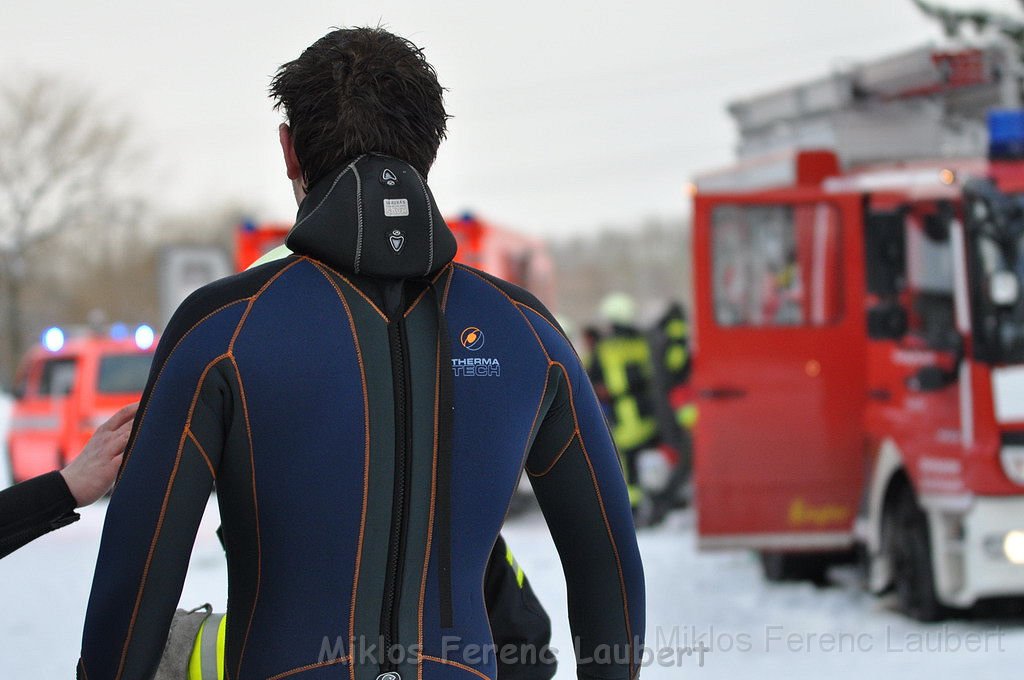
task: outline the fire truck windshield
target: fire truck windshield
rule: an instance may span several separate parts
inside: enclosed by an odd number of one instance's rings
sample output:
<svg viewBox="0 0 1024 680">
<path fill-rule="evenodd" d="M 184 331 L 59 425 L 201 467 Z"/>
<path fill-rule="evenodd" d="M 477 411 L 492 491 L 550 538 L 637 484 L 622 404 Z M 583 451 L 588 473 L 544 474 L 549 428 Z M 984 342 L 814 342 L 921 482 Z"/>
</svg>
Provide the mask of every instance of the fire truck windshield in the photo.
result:
<svg viewBox="0 0 1024 680">
<path fill-rule="evenodd" d="M 114 354 L 103 356 L 100 361 L 98 379 L 97 391 L 102 394 L 123 394 L 140 393 L 144 390 L 153 357 L 152 353 L 133 353 L 129 354 Z"/>
<path fill-rule="evenodd" d="M 975 332 L 975 354 L 980 359 L 996 363 L 1024 363 L 1024 194 L 1004 194 L 989 180 L 973 180 L 965 186 L 968 269 L 970 275 L 973 321 Z"/>
</svg>

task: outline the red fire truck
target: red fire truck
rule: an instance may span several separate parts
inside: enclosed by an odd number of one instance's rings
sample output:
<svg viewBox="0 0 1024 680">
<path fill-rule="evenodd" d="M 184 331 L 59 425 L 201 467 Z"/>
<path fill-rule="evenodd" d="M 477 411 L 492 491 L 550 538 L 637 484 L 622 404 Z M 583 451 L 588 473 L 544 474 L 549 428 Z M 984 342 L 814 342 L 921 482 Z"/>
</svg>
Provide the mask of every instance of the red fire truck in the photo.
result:
<svg viewBox="0 0 1024 680">
<path fill-rule="evenodd" d="M 140 399 L 147 379 L 157 337 L 149 326 L 142 325 L 132 331 L 119 323 L 103 334 L 87 331 L 66 334 L 61 328 L 50 328 L 43 335 L 40 342 L 28 351 L 18 370 L 10 428 L 5 442 L 12 480 L 18 482 L 62 467 L 79 454 L 96 428 L 121 408 Z"/>
<path fill-rule="evenodd" d="M 900 610 L 925 621 L 985 599 L 1024 595 L 1024 143 L 1024 111 L 995 112 L 989 116 L 991 157 L 905 159 L 906 140 L 885 144 L 888 128 L 872 139 L 878 161 L 868 162 L 862 143 L 850 151 L 842 143 L 851 116 L 859 114 L 874 79 L 850 76 L 859 85 L 852 111 L 838 102 L 830 111 L 789 112 L 789 135 L 836 123 L 833 148 L 751 153 L 733 168 L 699 177 L 693 185 L 696 357 L 693 379 L 700 412 L 695 435 L 695 480 L 699 545 L 703 548 L 750 548 L 759 552 L 768 579 L 817 578 L 835 557 L 860 553 L 872 592 L 894 591 Z M 732 109 L 743 125 L 761 114 L 762 120 L 745 129 L 741 149 L 771 150 L 766 138 L 781 101 L 794 94 L 810 102 L 805 90 L 773 93 L 774 102 L 743 102 Z M 922 86 L 890 63 L 888 75 L 912 92 Z"/>
<path fill-rule="evenodd" d="M 456 261 L 475 267 L 528 289 L 550 305 L 553 304 L 554 286 L 553 263 L 543 241 L 492 224 L 478 218 L 472 213 L 467 212 L 445 220 L 456 237 L 458 245 Z M 240 225 L 236 233 L 236 271 L 242 271 L 267 252 L 284 243 L 292 226 L 286 223 L 256 224 L 247 222 Z"/>
</svg>

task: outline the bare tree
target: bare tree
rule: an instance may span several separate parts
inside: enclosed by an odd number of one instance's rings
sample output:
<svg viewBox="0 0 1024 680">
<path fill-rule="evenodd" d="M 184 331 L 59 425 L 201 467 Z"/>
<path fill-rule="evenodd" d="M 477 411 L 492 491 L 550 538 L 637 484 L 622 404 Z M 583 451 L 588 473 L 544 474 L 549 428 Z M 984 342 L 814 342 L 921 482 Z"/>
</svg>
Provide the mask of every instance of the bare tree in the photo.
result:
<svg viewBox="0 0 1024 680">
<path fill-rule="evenodd" d="M 939 3 L 926 0 L 911 0 L 916 7 L 927 16 L 939 22 L 947 36 L 953 38 L 963 36 L 965 28 L 970 27 L 979 33 L 991 29 L 1004 36 L 1019 46 L 1024 46 L 1024 20 L 1002 13 L 985 9 L 954 9 Z M 1020 4 L 1024 9 L 1024 0 L 1019 0 Z"/>
<path fill-rule="evenodd" d="M 0 284 L 3 288 L 6 311 L 5 335 L 8 372 L 25 346 L 24 292 L 32 274 L 27 264 L 29 256 L 42 250 L 58 235 L 90 225 L 99 225 L 125 219 L 127 212 L 137 210 L 138 204 L 118 199 L 123 190 L 125 173 L 139 160 L 127 140 L 127 122 L 111 117 L 86 91 L 58 79 L 38 76 L 0 83 Z"/>
</svg>

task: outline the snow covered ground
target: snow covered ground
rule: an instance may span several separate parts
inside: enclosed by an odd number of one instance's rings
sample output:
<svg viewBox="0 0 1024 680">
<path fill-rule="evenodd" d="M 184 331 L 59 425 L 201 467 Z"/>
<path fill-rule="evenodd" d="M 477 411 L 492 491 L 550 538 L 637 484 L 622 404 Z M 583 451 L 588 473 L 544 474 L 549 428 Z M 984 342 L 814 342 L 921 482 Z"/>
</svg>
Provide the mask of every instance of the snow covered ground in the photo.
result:
<svg viewBox="0 0 1024 680">
<path fill-rule="evenodd" d="M 649 666 L 641 676 L 647 680 L 677 678 L 821 678 L 827 680 L 878 678 L 920 679 L 963 678 L 998 678 L 1019 673 L 1024 661 L 1024 621 L 1010 619 L 954 622 L 927 626 L 907 621 L 852 584 L 820 589 L 810 585 L 766 585 L 761 579 L 755 558 L 741 552 L 709 555 L 695 553 L 691 514 L 679 512 L 666 526 L 641 534 L 648 584 L 648 644 L 657 649 L 708 647 L 702 658 L 674 653 L 671 664 Z M 71 678 L 103 518 L 104 504 L 84 510 L 82 521 L 0 561 L 0 678 Z M 560 679 L 573 679 L 564 590 L 558 561 L 540 514 L 533 513 L 511 520 L 505 535 L 555 621 L 554 647 L 562 651 Z M 218 522 L 215 505 L 211 504 L 200 531 L 182 601 L 187 607 L 209 601 L 222 608 L 227 588 L 222 553 L 213 532 Z"/>
<path fill-rule="evenodd" d="M 645 680 L 774 678 L 823 680 L 989 678 L 1016 676 L 1024 665 L 1024 619 L 961 620 L 937 625 L 921 625 L 888 611 L 885 603 L 860 591 L 852 578 L 837 579 L 843 584 L 821 589 L 807 584 L 768 585 L 761 578 L 755 557 L 744 553 L 700 554 L 695 551 L 692 514 L 680 511 L 659 529 L 642 532 L 640 540 L 646 568 L 648 595 L 648 645 L 672 661 L 650 665 L 641 675 Z M 43 680 L 72 677 L 105 508 L 103 503 L 82 510 L 82 520 L 0 561 L 0 680 L 28 678 Z M 505 535 L 555 622 L 554 648 L 561 650 L 559 680 L 574 678 L 561 569 L 541 516 L 534 511 L 510 520 Z M 182 600 L 184 607 L 209 602 L 222 609 L 226 598 L 226 578 L 222 552 L 214 533 L 218 520 L 215 503 L 211 503 L 201 526 Z M 0 396 L 0 434 L 5 430 L 8 402 Z M 6 461 L 0 463 L 0 479 L 6 480 Z M 685 649 L 706 648 L 687 657 Z"/>
</svg>

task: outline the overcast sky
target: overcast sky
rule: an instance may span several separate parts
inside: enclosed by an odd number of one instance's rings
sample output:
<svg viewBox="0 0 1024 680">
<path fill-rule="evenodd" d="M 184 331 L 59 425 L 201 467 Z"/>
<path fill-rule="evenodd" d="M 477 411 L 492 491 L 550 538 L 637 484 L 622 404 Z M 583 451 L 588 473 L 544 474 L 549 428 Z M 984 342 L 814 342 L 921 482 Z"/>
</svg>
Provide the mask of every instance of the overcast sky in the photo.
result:
<svg viewBox="0 0 1024 680">
<path fill-rule="evenodd" d="M 190 211 L 234 202 L 261 219 L 293 219 L 295 208 L 276 142 L 277 115 L 265 93 L 274 70 L 332 27 L 383 23 L 423 47 L 448 92 L 446 102 L 453 119 L 429 182 L 447 213 L 470 209 L 497 222 L 538 234 L 577 233 L 600 226 L 640 224 L 647 216 L 674 217 L 688 212 L 681 186 L 695 172 L 730 161 L 736 133 L 723 107 L 732 99 L 818 75 L 835 67 L 941 40 L 940 31 L 906 0 L 735 0 L 712 2 L 690 0 L 458 2 L 454 0 L 301 2 L 190 0 L 152 1 L 4 0 L 0 31 L 0 79 L 12 81 L 31 71 L 61 74 L 96 91 L 105 102 L 136 120 L 139 139 L 151 150 L 154 168 L 153 197 L 168 210 Z M 1019 13 L 1017 0 L 944 0 L 949 5 L 998 7 Z"/>
</svg>

